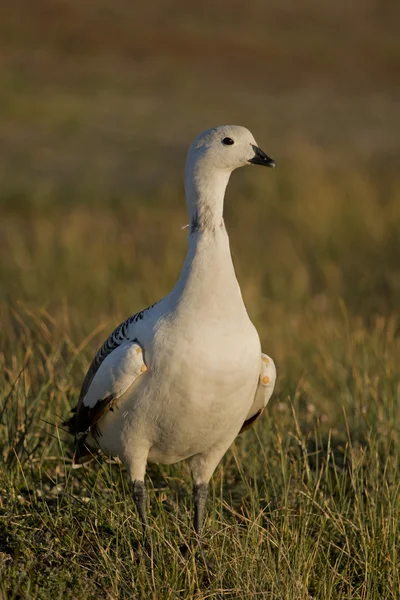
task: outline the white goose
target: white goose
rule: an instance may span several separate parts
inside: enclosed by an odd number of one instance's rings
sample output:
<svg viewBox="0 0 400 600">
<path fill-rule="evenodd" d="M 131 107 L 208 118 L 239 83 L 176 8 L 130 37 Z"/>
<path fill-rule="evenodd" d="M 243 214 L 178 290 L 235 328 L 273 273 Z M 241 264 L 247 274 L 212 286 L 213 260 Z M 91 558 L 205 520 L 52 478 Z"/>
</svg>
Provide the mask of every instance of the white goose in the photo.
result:
<svg viewBox="0 0 400 600">
<path fill-rule="evenodd" d="M 84 462 L 98 449 L 124 461 L 133 483 L 133 498 L 146 533 L 146 491 L 144 480 L 147 461 L 171 464 L 188 458 L 194 479 L 195 532 L 199 534 L 203 519 L 209 481 L 220 460 L 238 434 L 253 423 L 263 410 L 273 391 L 276 375 L 273 360 L 261 352 L 259 336 L 247 313 L 235 274 L 223 217 L 224 195 L 232 170 L 248 164 L 275 167 L 275 163 L 257 145 L 250 131 L 240 126 L 221 126 L 202 133 L 190 147 L 186 162 L 185 185 L 190 227 L 187 256 L 179 279 L 172 291 L 161 301 L 128 319 L 116 328 L 97 353 L 86 376 L 75 413 L 66 423 L 77 440 L 76 462 Z"/>
</svg>

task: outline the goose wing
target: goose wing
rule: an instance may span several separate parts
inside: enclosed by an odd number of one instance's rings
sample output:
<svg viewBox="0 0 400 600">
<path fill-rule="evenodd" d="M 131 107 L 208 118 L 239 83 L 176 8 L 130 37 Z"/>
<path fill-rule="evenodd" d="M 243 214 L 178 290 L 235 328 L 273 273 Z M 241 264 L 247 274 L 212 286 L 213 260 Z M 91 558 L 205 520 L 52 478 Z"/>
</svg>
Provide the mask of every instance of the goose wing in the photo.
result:
<svg viewBox="0 0 400 600">
<path fill-rule="evenodd" d="M 261 415 L 269 400 L 273 392 L 276 378 L 276 370 L 274 362 L 270 357 L 262 353 L 261 356 L 261 363 L 260 376 L 253 404 L 239 433 L 241 433 L 251 427 Z"/>
<path fill-rule="evenodd" d="M 104 413 L 111 408 L 113 403 L 128 389 L 137 378 L 147 370 L 142 346 L 135 333 L 135 324 L 149 314 L 153 306 L 134 315 L 119 325 L 111 334 L 103 344 L 95 356 L 89 368 L 83 383 L 77 406 L 73 410 L 73 416 L 64 423 L 72 434 L 80 437 L 85 435 L 91 428 L 95 428 L 96 424 Z"/>
</svg>

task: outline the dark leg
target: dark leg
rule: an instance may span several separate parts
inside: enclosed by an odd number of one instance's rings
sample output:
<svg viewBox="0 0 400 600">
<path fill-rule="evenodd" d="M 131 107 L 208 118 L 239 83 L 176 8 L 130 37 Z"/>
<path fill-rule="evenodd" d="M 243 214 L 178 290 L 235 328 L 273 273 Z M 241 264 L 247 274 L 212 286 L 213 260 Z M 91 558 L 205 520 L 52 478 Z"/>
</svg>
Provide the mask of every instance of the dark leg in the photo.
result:
<svg viewBox="0 0 400 600">
<path fill-rule="evenodd" d="M 206 502 L 208 494 L 208 484 L 200 483 L 202 484 L 194 484 L 193 488 L 194 508 L 194 527 L 196 534 L 197 541 L 199 541 L 199 538 L 204 517 Z M 190 547 L 186 542 L 180 546 L 181 553 L 185 556 L 189 554 Z"/>
<path fill-rule="evenodd" d="M 204 518 L 205 507 L 208 494 L 208 485 L 203 483 L 201 484 L 194 484 L 194 488 L 193 492 L 194 496 L 194 528 L 198 536 L 201 530 L 202 525 Z"/>
<path fill-rule="evenodd" d="M 147 496 L 147 491 L 144 482 L 136 479 L 133 483 L 133 495 L 136 507 L 142 524 L 143 536 L 143 540 L 146 550 L 149 546 L 147 527 L 147 510 L 146 506 Z"/>
</svg>

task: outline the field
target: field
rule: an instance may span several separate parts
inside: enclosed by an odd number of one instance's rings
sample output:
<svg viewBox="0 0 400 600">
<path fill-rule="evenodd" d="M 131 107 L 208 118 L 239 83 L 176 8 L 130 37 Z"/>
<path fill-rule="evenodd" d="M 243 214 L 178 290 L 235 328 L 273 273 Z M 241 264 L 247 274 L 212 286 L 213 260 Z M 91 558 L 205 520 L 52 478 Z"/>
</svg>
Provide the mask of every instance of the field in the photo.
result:
<svg viewBox="0 0 400 600">
<path fill-rule="evenodd" d="M 170 3 L 168 10 L 158 1 L 138 10 L 126 2 L 39 1 L 35 9 L 21 0 L 0 9 L 1 57 L 0 136 L 0 599 L 231 599 L 254 598 L 299 600 L 334 599 L 371 600 L 400 598 L 400 173 L 397 165 L 400 149 L 398 4 L 361 0 L 329 6 L 308 0 L 295 9 L 287 1 L 267 9 L 260 0 L 247 7 L 238 2 Z M 60 426 L 78 396 L 83 377 L 95 350 L 117 323 L 165 295 L 176 282 L 185 255 L 187 218 L 181 179 L 187 146 L 198 131 L 227 121 L 247 124 L 263 149 L 279 163 L 276 172 L 248 167 L 234 174 L 228 188 L 225 212 L 237 274 L 248 310 L 259 332 L 264 350 L 274 358 L 278 371 L 277 387 L 264 417 L 233 444 L 213 477 L 204 532 L 206 546 L 183 558 L 178 548 L 191 534 L 191 481 L 187 465 L 149 466 L 150 523 L 154 554 L 152 563 L 137 558 L 140 531 L 128 479 L 122 466 L 103 460 L 74 471 L 71 464 L 72 441 Z"/>
</svg>

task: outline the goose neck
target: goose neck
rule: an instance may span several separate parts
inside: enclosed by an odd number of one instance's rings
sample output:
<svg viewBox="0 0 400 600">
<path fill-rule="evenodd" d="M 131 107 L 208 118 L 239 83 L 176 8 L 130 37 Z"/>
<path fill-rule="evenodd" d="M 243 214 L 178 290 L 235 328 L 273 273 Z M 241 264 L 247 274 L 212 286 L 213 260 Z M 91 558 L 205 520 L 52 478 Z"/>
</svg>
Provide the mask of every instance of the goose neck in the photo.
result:
<svg viewBox="0 0 400 600">
<path fill-rule="evenodd" d="M 186 169 L 185 180 L 185 188 L 188 213 L 191 232 L 200 231 L 213 231 L 223 227 L 223 212 L 225 191 L 230 177 L 230 171 L 222 169 L 210 168 L 205 161 L 199 161 L 193 165 L 188 164 Z"/>
</svg>

